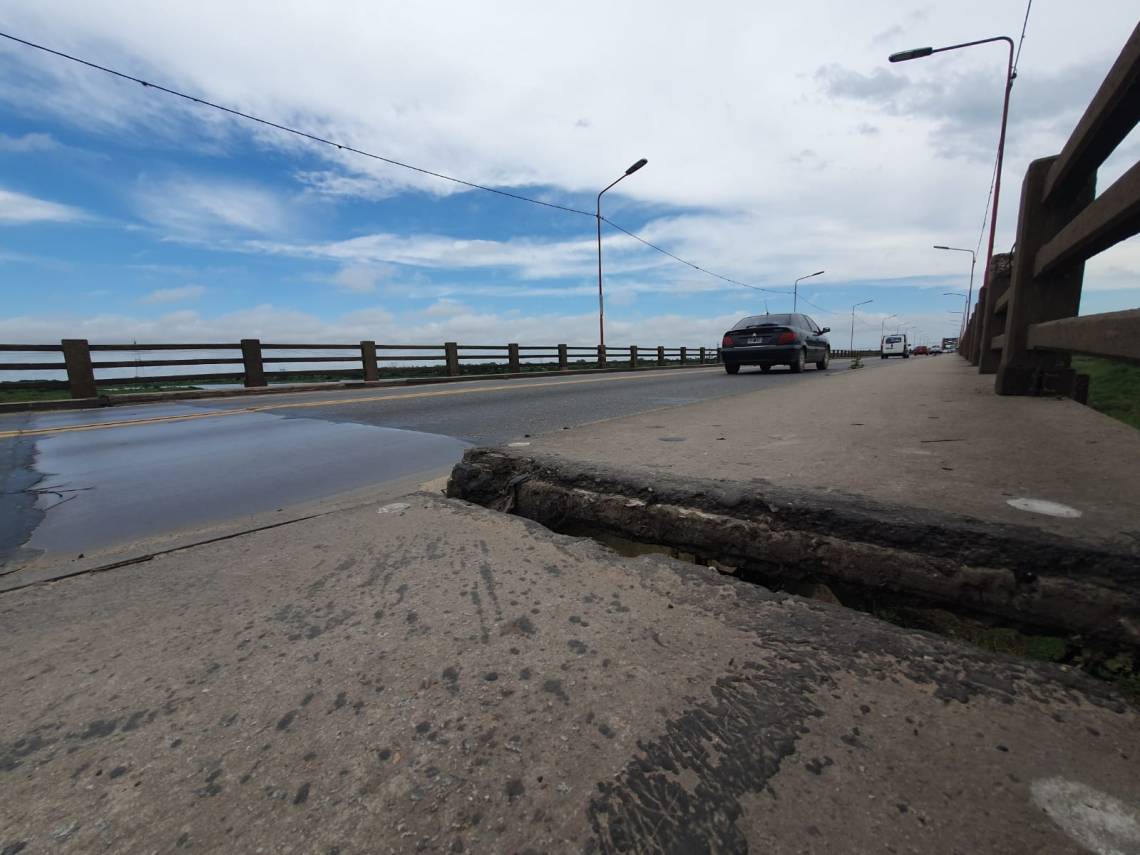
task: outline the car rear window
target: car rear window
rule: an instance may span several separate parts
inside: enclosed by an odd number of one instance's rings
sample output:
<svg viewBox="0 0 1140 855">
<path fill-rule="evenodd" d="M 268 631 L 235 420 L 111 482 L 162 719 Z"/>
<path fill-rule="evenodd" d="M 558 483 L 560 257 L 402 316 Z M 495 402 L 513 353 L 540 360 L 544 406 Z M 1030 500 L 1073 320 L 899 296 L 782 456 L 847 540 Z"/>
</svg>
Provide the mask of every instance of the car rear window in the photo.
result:
<svg viewBox="0 0 1140 855">
<path fill-rule="evenodd" d="M 903 340 L 901 336 L 888 336 L 885 340 L 887 344 L 892 344 L 899 343 Z"/>
<path fill-rule="evenodd" d="M 769 324 L 783 326 L 788 326 L 793 325 L 793 316 L 789 314 L 766 314 L 766 315 L 747 316 L 737 323 L 732 329 L 737 330 L 743 329 L 764 324 Z"/>
</svg>

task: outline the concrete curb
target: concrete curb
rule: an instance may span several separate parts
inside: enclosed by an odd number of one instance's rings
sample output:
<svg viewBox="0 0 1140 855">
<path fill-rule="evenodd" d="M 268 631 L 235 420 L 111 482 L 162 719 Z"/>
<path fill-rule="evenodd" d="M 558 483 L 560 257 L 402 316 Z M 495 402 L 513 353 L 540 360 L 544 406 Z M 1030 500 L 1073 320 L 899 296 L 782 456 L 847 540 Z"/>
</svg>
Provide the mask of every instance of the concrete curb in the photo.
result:
<svg viewBox="0 0 1140 855">
<path fill-rule="evenodd" d="M 707 557 L 747 575 L 793 579 L 819 579 L 909 595 L 1044 628 L 1140 647 L 1140 572 L 1133 553 L 1123 546 L 1092 545 L 1005 523 L 991 523 L 930 510 L 891 506 L 862 497 L 820 493 L 758 482 L 741 483 L 686 478 L 547 455 L 523 454 L 503 449 L 478 448 L 467 451 L 449 481 L 447 496 L 524 516 L 559 531 L 594 531 Z"/>
</svg>

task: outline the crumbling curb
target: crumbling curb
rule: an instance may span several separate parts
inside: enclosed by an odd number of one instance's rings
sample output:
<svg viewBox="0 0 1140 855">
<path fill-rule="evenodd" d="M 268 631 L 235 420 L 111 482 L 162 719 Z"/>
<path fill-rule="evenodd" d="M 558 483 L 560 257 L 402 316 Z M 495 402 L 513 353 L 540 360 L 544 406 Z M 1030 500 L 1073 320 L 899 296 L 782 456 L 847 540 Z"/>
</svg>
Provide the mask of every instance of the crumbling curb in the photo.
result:
<svg viewBox="0 0 1140 855">
<path fill-rule="evenodd" d="M 903 593 L 1044 628 L 1140 647 L 1140 560 L 1127 543 L 1098 548 L 1009 524 L 996 524 L 924 510 L 884 506 L 852 496 L 822 495 L 765 484 L 695 481 L 572 461 L 553 456 L 522 455 L 494 449 L 471 449 L 452 472 L 447 495 L 530 518 L 556 530 L 592 528 L 644 542 L 664 545 L 777 577 L 815 577 Z"/>
</svg>

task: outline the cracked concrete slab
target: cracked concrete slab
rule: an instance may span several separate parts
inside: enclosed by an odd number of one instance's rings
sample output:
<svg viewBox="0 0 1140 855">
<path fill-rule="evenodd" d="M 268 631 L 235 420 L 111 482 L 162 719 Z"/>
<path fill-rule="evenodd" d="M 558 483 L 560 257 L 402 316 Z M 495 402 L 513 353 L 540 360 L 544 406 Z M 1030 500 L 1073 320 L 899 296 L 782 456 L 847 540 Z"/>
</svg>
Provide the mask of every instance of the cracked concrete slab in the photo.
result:
<svg viewBox="0 0 1140 855">
<path fill-rule="evenodd" d="M 0 594 L 0 782 L 0 851 L 22 851 L 533 852 L 832 852 L 890 848 L 898 852 L 1083 852 L 1103 817 L 1125 842 L 1140 799 L 1138 714 L 1104 686 L 1071 671 L 996 657 L 821 603 L 780 595 L 660 555 L 626 560 L 590 541 L 557 535 L 524 519 L 421 493 L 401 498 L 408 508 L 361 507 L 162 556 L 150 562 Z M 1078 797 L 1098 806 L 1096 815 L 1071 810 Z"/>
</svg>

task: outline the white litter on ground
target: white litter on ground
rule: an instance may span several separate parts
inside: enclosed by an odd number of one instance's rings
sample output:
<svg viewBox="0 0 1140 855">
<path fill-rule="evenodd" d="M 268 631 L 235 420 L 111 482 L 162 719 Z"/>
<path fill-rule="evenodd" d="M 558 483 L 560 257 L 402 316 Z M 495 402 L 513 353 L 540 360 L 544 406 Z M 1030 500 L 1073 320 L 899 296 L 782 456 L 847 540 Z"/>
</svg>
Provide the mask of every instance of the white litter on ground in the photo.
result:
<svg viewBox="0 0 1140 855">
<path fill-rule="evenodd" d="M 1014 499 L 1007 500 L 1007 504 L 1019 510 L 1062 518 L 1077 518 L 1083 516 L 1081 511 L 1066 505 L 1046 500 L 1019 497 Z"/>
<path fill-rule="evenodd" d="M 1036 780 L 1031 786 L 1032 799 L 1059 827 L 1075 841 L 1099 855 L 1140 855 L 1140 825 L 1136 811 L 1117 799 L 1084 784 L 1059 777 Z"/>
<path fill-rule="evenodd" d="M 396 502 L 383 506 L 378 509 L 378 514 L 397 513 L 407 510 L 410 506 L 408 503 Z"/>
</svg>

